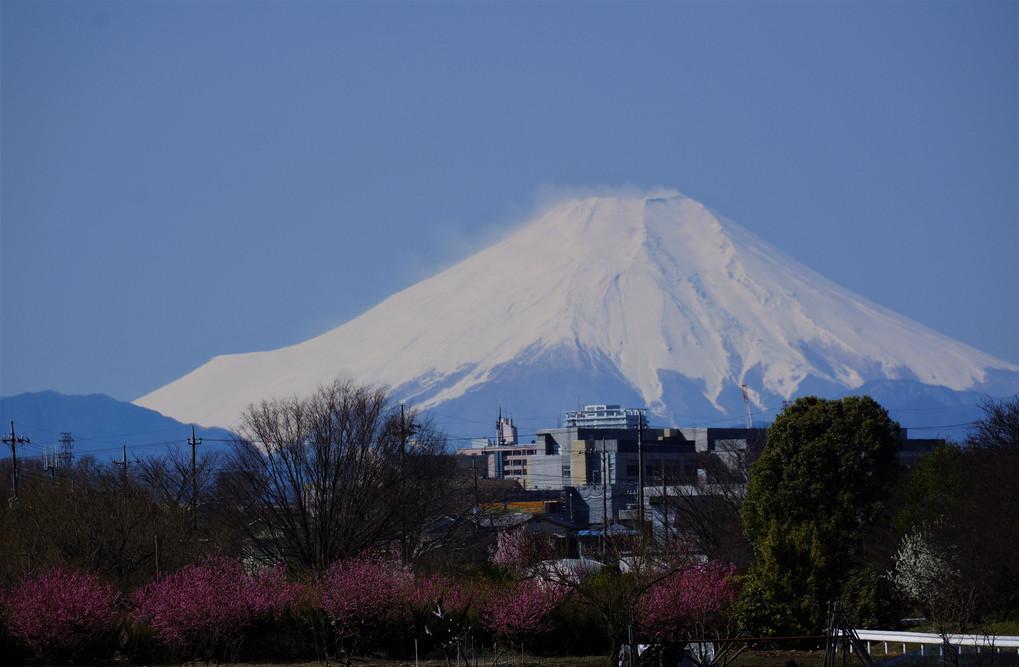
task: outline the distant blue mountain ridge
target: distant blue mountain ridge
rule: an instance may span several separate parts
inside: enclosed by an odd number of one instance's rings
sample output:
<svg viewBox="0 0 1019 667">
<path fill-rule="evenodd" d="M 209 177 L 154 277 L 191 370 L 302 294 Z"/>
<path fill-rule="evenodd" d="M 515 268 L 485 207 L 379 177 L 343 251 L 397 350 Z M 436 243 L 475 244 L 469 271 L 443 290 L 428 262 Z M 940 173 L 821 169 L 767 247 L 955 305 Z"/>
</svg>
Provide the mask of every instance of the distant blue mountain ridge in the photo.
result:
<svg viewBox="0 0 1019 667">
<path fill-rule="evenodd" d="M 15 436 L 28 438 L 30 442 L 18 446 L 19 457 L 38 457 L 57 451 L 63 432 L 71 433 L 74 457 L 93 456 L 101 462 L 123 459 L 125 446 L 129 460 L 164 456 L 174 448 L 185 448 L 190 453 L 188 441 L 192 434 L 192 427 L 154 411 L 101 394 L 67 395 L 51 390 L 0 397 L 0 434 L 8 438 L 13 420 Z M 877 380 L 847 392 L 833 391 L 831 387 L 815 387 L 814 395 L 835 399 L 851 395 L 869 395 L 888 410 L 891 417 L 908 430 L 910 438 L 942 438 L 962 442 L 974 421 L 984 416 L 979 404 L 986 399 L 1000 400 L 1019 391 L 1014 382 L 1000 383 L 986 391 L 957 391 L 907 380 Z M 549 414 L 565 406 L 542 404 L 540 392 L 530 397 L 535 404 L 521 403 L 508 406 L 496 381 L 488 390 L 473 392 L 443 407 L 441 412 L 477 416 L 500 405 L 511 414 Z M 202 440 L 199 451 L 225 451 L 236 435 L 228 430 L 194 425 L 195 436 Z M 466 427 L 437 418 L 437 425 L 447 431 L 453 447 L 462 446 L 458 440 L 489 435 L 473 421 Z M 720 426 L 743 426 L 742 405 L 734 401 L 729 406 L 730 419 L 702 422 L 692 418 L 689 423 L 653 424 L 657 427 Z M 639 397 L 620 380 L 617 393 L 600 398 L 606 402 L 639 407 Z M 753 411 L 754 426 L 766 427 L 780 410 Z M 10 447 L 3 447 L 0 458 L 9 457 Z"/>
<path fill-rule="evenodd" d="M 51 390 L 0 397 L 0 433 L 6 438 L 10 437 L 12 420 L 15 436 L 26 438 L 31 442 L 17 445 L 18 458 L 37 458 L 57 450 L 63 433 L 70 433 L 73 440 L 73 457 L 93 456 L 100 462 L 122 459 L 126 448 L 128 461 L 165 456 L 172 448 L 186 448 L 190 455 L 189 439 L 192 435 L 192 425 L 182 423 L 151 410 L 101 394 L 66 395 Z M 226 450 L 235 435 L 226 429 L 194 426 L 194 435 L 202 440 L 198 451 Z M 0 458 L 10 457 L 10 446 L 5 446 Z"/>
</svg>

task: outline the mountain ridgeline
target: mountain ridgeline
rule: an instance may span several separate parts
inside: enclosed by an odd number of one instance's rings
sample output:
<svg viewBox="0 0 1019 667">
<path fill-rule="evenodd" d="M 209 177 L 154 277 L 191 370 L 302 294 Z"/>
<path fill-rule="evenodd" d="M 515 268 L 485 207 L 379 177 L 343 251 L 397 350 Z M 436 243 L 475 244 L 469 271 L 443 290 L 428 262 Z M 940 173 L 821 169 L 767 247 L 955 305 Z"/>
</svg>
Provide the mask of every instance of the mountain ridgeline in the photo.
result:
<svg viewBox="0 0 1019 667">
<path fill-rule="evenodd" d="M 869 392 L 906 425 L 957 423 L 976 413 L 975 404 L 984 395 L 1001 396 L 1019 391 L 1019 367 L 980 352 L 846 290 L 689 198 L 668 191 L 654 196 L 596 197 L 566 201 L 552 206 L 500 242 L 396 294 L 351 321 L 310 340 L 277 350 L 219 356 L 179 379 L 137 400 L 136 404 L 187 422 L 233 428 L 247 405 L 268 397 L 303 394 L 339 376 L 390 387 L 395 398 L 455 419 L 487 420 L 500 405 L 528 418 L 551 420 L 579 403 L 612 403 L 649 408 L 651 420 L 668 425 L 740 425 L 746 422 L 741 384 L 747 385 L 751 411 L 764 421 L 780 410 L 784 401 L 806 394 L 830 397 Z"/>
<path fill-rule="evenodd" d="M 16 438 L 25 437 L 29 442 L 18 445 L 17 452 L 20 458 L 52 459 L 60 451 L 64 434 L 68 434 L 71 440 L 71 453 L 75 458 L 94 456 L 100 464 L 122 459 L 125 454 L 132 461 L 145 456 L 162 457 L 171 448 L 188 447 L 188 441 L 192 436 L 192 425 L 179 422 L 156 412 L 102 394 L 68 395 L 52 391 L 26 393 L 0 398 L 0 428 L 9 437 L 12 420 Z M 202 451 L 226 450 L 235 435 L 225 429 L 194 426 L 194 435 L 201 440 Z"/>
</svg>

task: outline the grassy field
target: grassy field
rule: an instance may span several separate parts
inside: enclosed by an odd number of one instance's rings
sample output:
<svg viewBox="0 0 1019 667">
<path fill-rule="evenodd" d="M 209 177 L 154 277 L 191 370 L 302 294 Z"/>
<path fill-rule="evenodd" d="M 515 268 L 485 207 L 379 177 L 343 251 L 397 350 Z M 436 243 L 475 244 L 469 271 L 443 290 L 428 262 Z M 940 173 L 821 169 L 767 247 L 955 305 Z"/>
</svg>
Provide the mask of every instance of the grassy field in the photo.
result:
<svg viewBox="0 0 1019 667">
<path fill-rule="evenodd" d="M 797 667 L 820 667 L 823 663 L 824 651 L 746 651 L 729 664 L 733 667 L 784 667 L 791 658 Z M 544 657 L 526 655 L 522 662 L 519 654 L 511 655 L 506 654 L 500 657 L 497 667 L 609 667 L 608 656 Z M 415 667 L 415 662 L 375 660 L 354 660 L 353 667 Z M 316 663 L 251 663 L 246 667 L 341 667 L 341 663 L 314 662 Z M 423 660 L 418 662 L 416 667 L 447 667 L 445 661 L 435 660 Z M 488 661 L 471 667 L 492 667 L 492 663 Z M 452 667 L 456 667 L 456 662 L 452 661 Z M 463 662 L 460 667 L 467 667 Z M 879 654 L 876 658 L 884 657 Z"/>
<path fill-rule="evenodd" d="M 456 660 L 452 661 L 451 667 L 611 667 L 606 655 L 557 657 L 526 655 L 521 659 L 520 653 L 502 653 L 494 666 L 491 656 L 470 665 L 462 662 L 457 666 Z M 824 660 L 824 651 L 764 650 L 746 650 L 729 663 L 730 667 L 822 667 Z M 374 660 L 370 659 L 354 660 L 352 667 L 448 667 L 444 660 L 422 660 L 417 663 L 410 661 Z M 876 663 L 902 654 L 902 644 L 889 643 L 886 652 L 884 643 L 874 642 L 871 646 L 870 657 Z M 330 662 L 295 663 L 284 664 L 276 663 L 251 663 L 246 667 L 342 667 L 342 663 Z M 1016 629 L 1013 624 L 1002 628 L 994 628 L 1000 635 L 1004 629 L 1014 636 Z M 860 665 L 855 656 L 850 656 L 847 665 Z M 907 651 L 917 650 L 920 645 L 907 645 Z M 837 662 L 843 663 L 840 654 Z"/>
</svg>

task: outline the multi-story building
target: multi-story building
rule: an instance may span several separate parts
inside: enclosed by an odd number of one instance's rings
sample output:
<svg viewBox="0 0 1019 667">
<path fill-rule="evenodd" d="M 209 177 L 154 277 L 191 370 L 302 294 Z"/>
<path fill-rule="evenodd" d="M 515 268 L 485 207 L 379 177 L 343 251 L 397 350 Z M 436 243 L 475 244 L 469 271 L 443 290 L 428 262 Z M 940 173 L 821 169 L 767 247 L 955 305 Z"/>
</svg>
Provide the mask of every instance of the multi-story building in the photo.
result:
<svg viewBox="0 0 1019 667">
<path fill-rule="evenodd" d="M 459 454 L 484 458 L 475 468 L 480 477 L 515 480 L 527 491 L 553 493 L 562 499 L 563 518 L 577 525 L 609 524 L 637 519 L 640 481 L 644 483 L 645 520 L 659 522 L 663 512 L 667 513 L 671 497 L 741 492 L 750 463 L 763 447 L 765 429 L 731 428 L 646 428 L 642 411 L 622 409 L 617 405 L 590 405 L 581 410 L 566 413 L 565 427 L 538 430 L 531 444 L 517 443 L 517 432 L 510 419 L 498 419 L 498 438 L 473 440 L 471 448 L 458 450 Z M 908 440 L 902 428 L 903 460 L 908 462 L 932 447 L 933 441 Z M 641 458 L 644 466 L 642 481 L 640 472 Z"/>
<path fill-rule="evenodd" d="M 618 405 L 587 405 L 583 410 L 573 411 L 566 411 L 565 427 L 588 428 L 638 428 L 643 417 L 642 411 L 635 409 L 623 409 Z"/>
<path fill-rule="evenodd" d="M 491 479 L 504 479 L 522 481 L 527 477 L 529 458 L 539 453 L 535 443 L 521 444 L 517 442 L 517 430 L 511 419 L 499 417 L 496 426 L 498 436 L 494 439 L 472 439 L 471 447 L 459 449 L 456 454 L 463 456 L 478 457 L 481 463 L 472 465 L 480 478 Z"/>
<path fill-rule="evenodd" d="M 497 437 L 472 440 L 471 447 L 458 450 L 459 455 L 473 457 L 471 464 L 479 478 L 515 480 L 527 491 L 552 492 L 562 499 L 562 513 L 567 520 L 582 525 L 628 519 L 636 505 L 640 476 L 639 459 L 643 456 L 645 486 L 689 484 L 698 478 L 704 453 L 712 453 L 720 460 L 727 460 L 746 450 L 748 429 L 645 429 L 642 410 L 623 409 L 616 405 L 588 405 L 582 410 L 566 412 L 565 427 L 539 430 L 531 443 L 519 443 L 512 420 L 498 417 Z M 645 502 L 653 494 L 645 491 Z"/>
<path fill-rule="evenodd" d="M 704 476 L 705 466 L 709 461 L 732 469 L 742 484 L 738 468 L 745 459 L 749 443 L 762 432 L 755 429 L 714 429 L 710 428 L 670 429 L 643 429 L 638 419 L 630 429 L 609 425 L 567 426 L 563 428 L 539 430 L 536 435 L 536 453 L 528 458 L 525 488 L 532 490 L 557 490 L 563 493 L 566 517 L 577 524 L 609 523 L 635 518 L 640 480 L 640 462 L 643 458 L 645 509 L 658 488 L 688 487 Z"/>
</svg>

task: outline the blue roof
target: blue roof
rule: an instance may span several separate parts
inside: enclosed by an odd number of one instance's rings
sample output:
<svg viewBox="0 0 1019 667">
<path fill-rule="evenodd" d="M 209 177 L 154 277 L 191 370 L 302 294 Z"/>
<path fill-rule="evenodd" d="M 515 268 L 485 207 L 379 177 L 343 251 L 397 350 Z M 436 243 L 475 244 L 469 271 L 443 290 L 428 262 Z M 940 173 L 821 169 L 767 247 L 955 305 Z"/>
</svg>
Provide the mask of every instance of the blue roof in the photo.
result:
<svg viewBox="0 0 1019 667">
<path fill-rule="evenodd" d="M 614 535 L 624 535 L 635 534 L 639 531 L 631 529 L 615 524 L 608 528 L 607 534 Z M 599 527 L 598 529 L 590 529 L 578 531 L 578 536 L 601 536 L 605 531 Z"/>
</svg>

